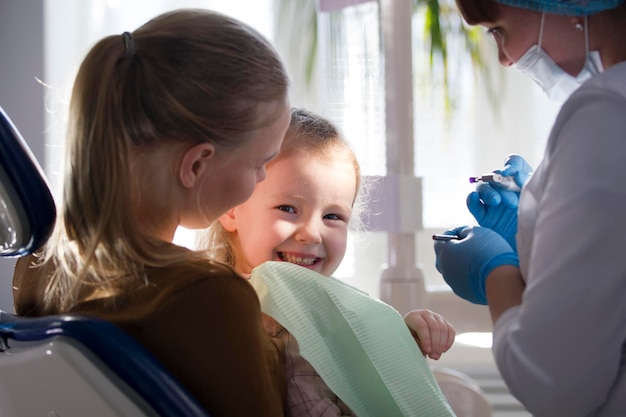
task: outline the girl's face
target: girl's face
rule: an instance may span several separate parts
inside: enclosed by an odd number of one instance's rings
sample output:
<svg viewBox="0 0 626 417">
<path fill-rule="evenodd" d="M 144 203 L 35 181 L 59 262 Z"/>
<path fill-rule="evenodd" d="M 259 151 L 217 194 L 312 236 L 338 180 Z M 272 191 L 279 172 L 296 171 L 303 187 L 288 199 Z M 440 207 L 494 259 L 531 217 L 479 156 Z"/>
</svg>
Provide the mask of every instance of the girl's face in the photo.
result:
<svg viewBox="0 0 626 417">
<path fill-rule="evenodd" d="M 219 219 L 227 231 L 237 232 L 243 258 L 248 268 L 240 273 L 250 273 L 253 268 L 266 261 L 283 261 L 297 264 L 329 276 L 337 269 L 345 254 L 349 222 L 356 191 L 356 174 L 351 162 L 346 160 L 334 161 L 321 159 L 304 152 L 297 153 L 272 163 L 267 169 L 267 179 L 257 185 L 251 198 Z"/>
</svg>

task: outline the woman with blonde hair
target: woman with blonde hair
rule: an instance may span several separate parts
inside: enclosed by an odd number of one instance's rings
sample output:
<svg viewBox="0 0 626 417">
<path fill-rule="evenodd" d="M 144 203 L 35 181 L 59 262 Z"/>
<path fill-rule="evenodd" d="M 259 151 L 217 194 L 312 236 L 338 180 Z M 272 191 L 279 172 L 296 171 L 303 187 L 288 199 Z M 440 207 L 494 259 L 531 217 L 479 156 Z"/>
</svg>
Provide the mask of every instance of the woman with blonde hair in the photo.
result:
<svg viewBox="0 0 626 417">
<path fill-rule="evenodd" d="M 63 197 L 56 230 L 41 254 L 18 261 L 14 278 L 15 311 L 24 317 L 68 313 L 98 316 L 118 325 L 150 350 L 213 416 L 283 416 L 285 382 L 282 366 L 283 343 L 264 334 L 258 298 L 249 283 L 227 266 L 208 261 L 201 255 L 172 243 L 177 227 L 204 228 L 231 207 L 248 199 L 256 183 L 265 179 L 265 165 L 277 154 L 289 123 L 288 76 L 276 52 L 260 34 L 241 22 L 218 13 L 197 9 L 180 9 L 159 15 L 134 31 L 106 37 L 94 45 L 80 66 L 72 93 Z"/>
</svg>

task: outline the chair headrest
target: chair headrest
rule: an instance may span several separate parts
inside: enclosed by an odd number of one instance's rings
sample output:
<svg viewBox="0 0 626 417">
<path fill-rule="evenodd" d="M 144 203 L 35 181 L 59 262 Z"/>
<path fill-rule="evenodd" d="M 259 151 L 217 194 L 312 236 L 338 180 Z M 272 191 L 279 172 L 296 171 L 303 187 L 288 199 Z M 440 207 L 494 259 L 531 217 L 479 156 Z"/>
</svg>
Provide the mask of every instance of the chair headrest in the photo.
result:
<svg viewBox="0 0 626 417">
<path fill-rule="evenodd" d="M 55 203 L 42 169 L 23 138 L 4 110 L 0 106 L 0 257 L 15 257 L 29 254 L 39 249 L 48 238 L 52 230 L 56 216 Z"/>
</svg>

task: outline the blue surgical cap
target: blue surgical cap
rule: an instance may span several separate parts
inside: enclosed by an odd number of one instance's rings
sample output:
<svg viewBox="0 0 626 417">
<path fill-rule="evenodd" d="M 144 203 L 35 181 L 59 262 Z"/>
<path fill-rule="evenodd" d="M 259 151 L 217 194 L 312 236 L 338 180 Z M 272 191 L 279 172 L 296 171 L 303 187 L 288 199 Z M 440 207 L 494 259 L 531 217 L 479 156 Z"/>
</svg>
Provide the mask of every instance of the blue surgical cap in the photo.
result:
<svg viewBox="0 0 626 417">
<path fill-rule="evenodd" d="M 573 16 L 585 16 L 616 7 L 626 0 L 495 0 L 496 2 L 510 6 L 522 8 L 540 12 Z"/>
</svg>

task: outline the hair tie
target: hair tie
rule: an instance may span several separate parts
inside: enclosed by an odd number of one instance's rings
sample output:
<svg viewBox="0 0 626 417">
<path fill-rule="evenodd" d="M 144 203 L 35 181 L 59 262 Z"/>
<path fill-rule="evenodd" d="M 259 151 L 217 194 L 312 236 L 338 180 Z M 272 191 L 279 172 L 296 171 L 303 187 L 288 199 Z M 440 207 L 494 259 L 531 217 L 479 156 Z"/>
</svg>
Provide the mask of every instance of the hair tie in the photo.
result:
<svg viewBox="0 0 626 417">
<path fill-rule="evenodd" d="M 125 48 L 126 56 L 130 56 L 134 55 L 135 51 L 135 44 L 134 39 L 131 33 L 129 32 L 123 32 L 122 35 L 124 43 Z"/>
</svg>

